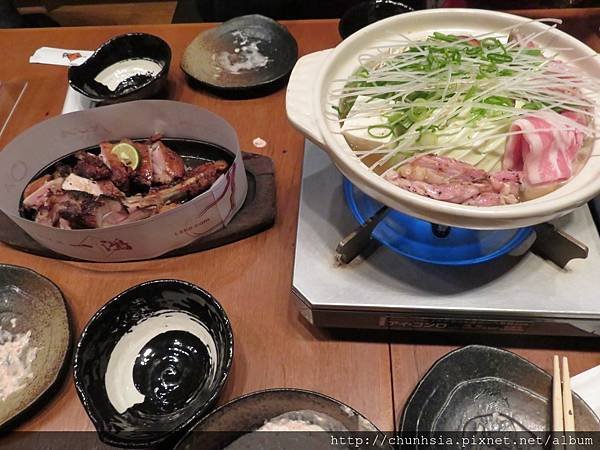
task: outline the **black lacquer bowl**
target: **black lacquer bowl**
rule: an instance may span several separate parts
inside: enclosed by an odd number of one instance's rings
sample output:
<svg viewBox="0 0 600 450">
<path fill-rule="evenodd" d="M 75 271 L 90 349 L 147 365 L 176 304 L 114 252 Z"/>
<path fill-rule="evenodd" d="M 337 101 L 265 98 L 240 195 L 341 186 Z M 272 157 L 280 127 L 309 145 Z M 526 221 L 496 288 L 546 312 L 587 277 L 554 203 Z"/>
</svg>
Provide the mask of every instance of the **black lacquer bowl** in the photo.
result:
<svg viewBox="0 0 600 450">
<path fill-rule="evenodd" d="M 324 421 L 318 423 L 325 429 L 334 433 L 349 432 L 354 436 L 362 432 L 372 434 L 379 431 L 371 422 L 354 409 L 335 399 L 313 391 L 289 388 L 280 388 L 254 392 L 235 399 L 220 407 L 204 418 L 176 445 L 176 450 L 221 450 L 240 438 L 245 439 L 243 445 L 238 440 L 238 448 L 275 448 L 316 450 L 333 448 L 328 434 L 322 432 L 312 433 L 290 433 L 286 432 L 272 433 L 256 433 L 252 436 L 248 434 L 260 427 L 273 418 L 295 411 L 312 412 L 319 414 Z M 390 448 L 385 445 L 372 445 L 372 448 Z"/>
<path fill-rule="evenodd" d="M 133 100 L 152 98 L 158 95 L 166 86 L 171 57 L 171 50 L 168 44 L 158 36 L 142 33 L 130 33 L 114 37 L 104 43 L 82 64 L 78 66 L 70 66 L 68 73 L 68 80 L 71 87 L 75 90 L 94 101 L 104 104 L 109 104 Z M 117 63 L 134 59 L 151 61 L 161 67 L 157 73 L 135 73 L 125 79 L 112 90 L 95 79 L 101 72 Z M 118 70 L 126 70 L 122 68 Z"/>
<path fill-rule="evenodd" d="M 420 0 L 370 0 L 359 3 L 347 10 L 339 22 L 338 29 L 340 36 L 344 39 L 359 30 L 374 22 L 396 15 L 425 8 L 425 2 Z"/>
<path fill-rule="evenodd" d="M 77 346 L 74 365 L 74 376 L 77 392 L 102 441 L 111 445 L 130 448 L 155 446 L 175 436 L 203 416 L 212 407 L 225 383 L 232 363 L 233 353 L 233 336 L 229 321 L 222 307 L 209 293 L 190 283 L 177 280 L 155 280 L 143 283 L 123 292 L 111 300 L 94 315 L 84 330 Z M 206 330 L 199 334 L 186 328 L 191 327 Z M 132 396 L 137 400 L 122 402 Z"/>
<path fill-rule="evenodd" d="M 419 383 L 405 407 L 400 428 L 405 433 L 433 434 L 445 431 L 469 433 L 494 431 L 517 432 L 522 436 L 530 435 L 545 438 L 552 427 L 551 413 L 552 380 L 550 375 L 530 362 L 511 352 L 487 346 L 472 345 L 453 351 L 436 362 Z M 573 394 L 577 431 L 600 431 L 600 423 L 593 412 L 581 398 Z"/>
</svg>

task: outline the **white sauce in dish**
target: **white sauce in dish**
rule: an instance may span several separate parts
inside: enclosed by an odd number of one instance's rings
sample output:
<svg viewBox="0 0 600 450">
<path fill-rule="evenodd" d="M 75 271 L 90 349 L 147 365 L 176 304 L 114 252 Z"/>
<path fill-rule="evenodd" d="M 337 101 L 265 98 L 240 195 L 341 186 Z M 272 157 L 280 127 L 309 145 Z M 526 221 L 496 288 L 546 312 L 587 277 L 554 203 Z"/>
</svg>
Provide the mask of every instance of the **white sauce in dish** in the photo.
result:
<svg viewBox="0 0 600 450">
<path fill-rule="evenodd" d="M 95 77 L 95 81 L 104 85 L 111 91 L 115 91 L 121 82 L 122 82 L 133 76 L 140 75 L 146 75 L 155 76 L 162 70 L 162 66 L 155 61 L 147 59 L 133 58 L 131 59 L 123 60 L 115 63 L 105 68 Z"/>
<path fill-rule="evenodd" d="M 245 71 L 249 71 L 264 67 L 270 62 L 269 58 L 261 53 L 258 47 L 259 40 L 252 41 L 241 31 L 236 31 L 232 33 L 237 38 L 233 40 L 238 46 L 234 48 L 234 53 L 223 51 L 213 55 L 213 60 L 218 64 L 218 68 L 232 74 L 238 74 Z"/>
<path fill-rule="evenodd" d="M 262 426 L 255 431 L 273 431 L 277 432 L 286 431 L 327 431 L 320 426 L 301 419 L 292 419 L 280 416 L 268 421 Z"/>
<path fill-rule="evenodd" d="M 345 432 L 349 431 L 340 422 L 324 413 L 311 410 L 298 410 L 285 413 L 268 420 L 260 427 L 249 433 L 245 434 L 227 446 L 225 450 L 245 450 L 259 448 L 284 448 L 288 450 L 304 450 L 309 449 L 313 450 L 330 449 L 331 445 L 329 434 L 324 432 Z M 278 434 L 272 435 L 261 432 L 275 432 Z M 285 432 L 303 432 L 301 434 Z"/>
<path fill-rule="evenodd" d="M 4 402 L 10 395 L 26 386 L 27 380 L 33 379 L 32 365 L 37 353 L 37 348 L 29 346 L 29 341 L 31 337 L 31 329 L 25 333 L 12 333 L 0 327 L 0 402 Z M 12 318 L 10 322 L 13 328 L 16 326 L 16 319 Z"/>
<path fill-rule="evenodd" d="M 108 398 L 110 402 L 120 415 L 135 405 L 144 402 L 145 396 L 138 391 L 133 380 L 133 370 L 137 356 L 150 340 L 163 333 L 171 331 L 184 331 L 194 335 L 205 344 L 212 363 L 210 365 L 210 377 L 214 376 L 217 351 L 213 337 L 205 326 L 189 314 L 168 310 L 163 310 L 133 326 L 117 343 L 111 353 L 105 375 L 105 386 Z"/>
</svg>

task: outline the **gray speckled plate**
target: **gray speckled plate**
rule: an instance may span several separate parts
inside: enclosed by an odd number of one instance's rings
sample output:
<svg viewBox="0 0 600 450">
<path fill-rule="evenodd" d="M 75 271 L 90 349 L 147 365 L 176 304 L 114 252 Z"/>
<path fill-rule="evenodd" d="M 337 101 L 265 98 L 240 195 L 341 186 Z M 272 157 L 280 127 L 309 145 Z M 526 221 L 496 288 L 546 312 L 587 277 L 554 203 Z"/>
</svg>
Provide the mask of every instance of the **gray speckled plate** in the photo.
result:
<svg viewBox="0 0 600 450">
<path fill-rule="evenodd" d="M 58 287 L 48 279 L 27 268 L 2 264 L 0 268 L 0 348 L 0 365 L 6 357 L 6 348 L 1 345 L 9 340 L 14 341 L 15 337 L 31 332 L 27 350 L 35 348 L 35 355 L 29 367 L 30 378 L 24 378 L 20 383 L 22 387 L 7 395 L 0 392 L 0 430 L 10 426 L 35 403 L 45 397 L 46 393 L 52 388 L 63 373 L 63 367 L 70 349 L 71 339 L 67 308 L 62 294 Z M 3 369 L 0 366 L 0 377 Z"/>
<path fill-rule="evenodd" d="M 244 438 L 244 443 L 238 441 L 236 448 L 265 448 L 289 450 L 299 448 L 306 450 L 327 449 L 333 448 L 330 439 L 326 433 L 276 433 L 272 434 L 257 433 L 251 438 L 252 432 L 274 418 L 293 412 L 318 414 L 329 420 L 324 423 L 319 421 L 319 426 L 325 425 L 325 429 L 338 432 L 344 430 L 355 433 L 380 431 L 370 421 L 355 410 L 342 402 L 319 393 L 300 389 L 288 388 L 279 388 L 254 392 L 235 399 L 215 410 L 200 421 L 176 446 L 176 450 L 193 450 L 201 448 L 205 450 L 221 450 L 240 438 Z M 370 448 L 392 450 L 387 444 L 374 442 Z"/>
<path fill-rule="evenodd" d="M 217 27 L 199 34 L 186 49 L 183 55 L 181 65 L 184 72 L 204 86 L 219 91 L 247 91 L 274 85 L 289 75 L 296 62 L 298 51 L 296 41 L 286 28 L 270 18 L 259 15 L 248 15 L 232 19 Z"/>
</svg>

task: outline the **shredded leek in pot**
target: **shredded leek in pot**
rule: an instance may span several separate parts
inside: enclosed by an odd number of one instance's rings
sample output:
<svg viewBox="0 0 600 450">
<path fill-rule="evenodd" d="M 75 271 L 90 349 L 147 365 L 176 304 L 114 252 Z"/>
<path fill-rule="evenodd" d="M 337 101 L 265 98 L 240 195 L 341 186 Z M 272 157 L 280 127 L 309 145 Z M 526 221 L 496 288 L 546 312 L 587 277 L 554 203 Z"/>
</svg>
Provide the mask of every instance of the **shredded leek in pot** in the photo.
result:
<svg viewBox="0 0 600 450">
<path fill-rule="evenodd" d="M 534 41 L 552 28 L 527 36 L 509 37 L 509 33 L 517 31 L 521 24 L 507 29 L 475 37 L 435 32 L 425 39 L 415 40 L 403 36 L 394 47 L 379 48 L 377 52 L 359 56 L 360 68 L 344 82 L 343 87 L 332 90 L 336 115 L 342 126 L 347 121 L 362 117 L 377 117 L 380 123 L 365 125 L 368 136 L 383 143 L 370 149 L 355 148 L 355 153 L 373 170 L 379 173 L 396 169 L 412 157 L 433 153 L 458 159 L 488 170 L 499 170 L 507 138 L 511 135 L 510 126 L 517 118 L 538 111 L 575 112 L 588 118 L 586 126 L 562 115 L 558 127 L 579 129 L 586 138 L 598 136 L 593 119 L 599 103 L 600 81 L 557 58 L 558 52 L 568 49 L 547 48 L 543 51 L 532 46 Z M 369 100 L 357 102 L 358 96 Z"/>
</svg>

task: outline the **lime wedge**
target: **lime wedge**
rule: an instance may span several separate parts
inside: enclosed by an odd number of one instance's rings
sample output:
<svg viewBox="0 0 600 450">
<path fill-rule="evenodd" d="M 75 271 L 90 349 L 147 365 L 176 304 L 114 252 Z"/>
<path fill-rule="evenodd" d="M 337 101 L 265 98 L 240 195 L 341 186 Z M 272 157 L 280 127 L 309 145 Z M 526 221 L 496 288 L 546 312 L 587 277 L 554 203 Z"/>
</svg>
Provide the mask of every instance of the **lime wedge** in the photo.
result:
<svg viewBox="0 0 600 450">
<path fill-rule="evenodd" d="M 129 167 L 134 170 L 137 168 L 140 162 L 140 157 L 138 152 L 135 147 L 125 142 L 121 142 L 112 148 L 111 152 L 116 155 L 123 164 Z"/>
</svg>

